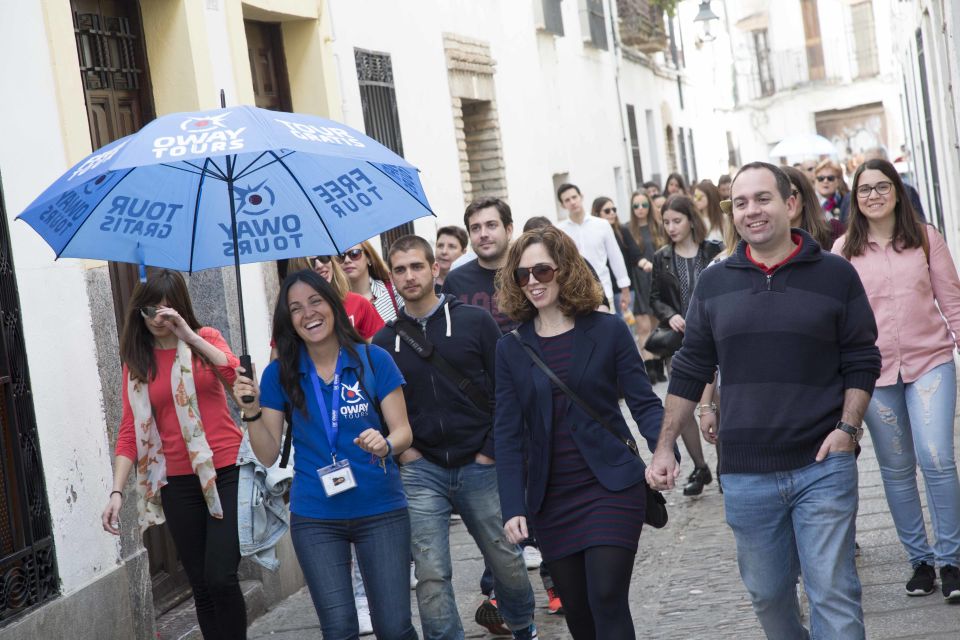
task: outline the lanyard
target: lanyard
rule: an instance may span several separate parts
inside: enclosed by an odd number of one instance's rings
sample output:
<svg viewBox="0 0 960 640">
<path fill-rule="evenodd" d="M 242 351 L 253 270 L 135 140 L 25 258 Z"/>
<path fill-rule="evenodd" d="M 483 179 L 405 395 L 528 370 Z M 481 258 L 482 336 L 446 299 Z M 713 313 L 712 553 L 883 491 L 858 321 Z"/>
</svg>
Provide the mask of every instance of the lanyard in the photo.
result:
<svg viewBox="0 0 960 640">
<path fill-rule="evenodd" d="M 338 421 L 339 415 L 340 385 L 342 369 L 342 350 L 338 352 L 331 396 L 331 408 L 328 415 L 326 404 L 320 386 L 320 379 L 312 360 L 310 370 L 310 377 L 318 404 L 321 410 L 321 416 L 334 463 L 336 463 L 337 441 L 339 428 Z"/>
</svg>

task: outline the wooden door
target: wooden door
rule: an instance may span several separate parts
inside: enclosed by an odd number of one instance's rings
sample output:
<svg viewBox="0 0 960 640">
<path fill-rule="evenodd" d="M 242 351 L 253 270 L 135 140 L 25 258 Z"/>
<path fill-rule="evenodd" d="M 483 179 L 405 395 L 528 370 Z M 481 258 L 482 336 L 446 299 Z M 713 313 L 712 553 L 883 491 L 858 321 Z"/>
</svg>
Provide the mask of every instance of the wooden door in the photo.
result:
<svg viewBox="0 0 960 640">
<path fill-rule="evenodd" d="M 248 20 L 244 21 L 256 107 L 287 112 L 292 111 L 285 60 L 283 51 L 281 30 L 278 24 Z"/>
<path fill-rule="evenodd" d="M 80 67 L 84 88 L 92 146 L 97 149 L 119 138 L 136 132 L 153 117 L 153 112 L 139 7 L 137 0 L 71 0 Z M 161 613 L 189 595 L 189 585 L 166 525 L 149 529 L 142 538 L 148 553 L 155 612 Z M 124 312 L 133 290 L 139 279 L 138 267 L 125 263 L 110 263 L 109 268 L 118 332 L 122 331 Z"/>
</svg>

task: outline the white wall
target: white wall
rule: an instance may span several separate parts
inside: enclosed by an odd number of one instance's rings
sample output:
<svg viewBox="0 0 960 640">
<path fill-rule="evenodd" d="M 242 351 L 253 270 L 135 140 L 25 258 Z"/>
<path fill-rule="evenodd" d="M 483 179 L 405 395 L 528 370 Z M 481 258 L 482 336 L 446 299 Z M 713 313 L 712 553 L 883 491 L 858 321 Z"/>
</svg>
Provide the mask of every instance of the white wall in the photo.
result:
<svg viewBox="0 0 960 640">
<path fill-rule="evenodd" d="M 63 593 L 70 593 L 117 565 L 120 556 L 117 539 L 103 532 L 98 521 L 112 484 L 111 455 L 107 442 L 92 324 L 83 266 L 76 260 L 54 261 L 53 252 L 27 224 L 12 220 L 38 194 L 67 169 L 43 16 L 39 2 L 5 2 L 0 27 L 0 54 L 5 59 L 18 61 L 5 69 L 6 86 L 21 88 L 16 100 L 0 100 L 0 169 L 18 283 L 24 332 L 46 484 Z"/>
</svg>

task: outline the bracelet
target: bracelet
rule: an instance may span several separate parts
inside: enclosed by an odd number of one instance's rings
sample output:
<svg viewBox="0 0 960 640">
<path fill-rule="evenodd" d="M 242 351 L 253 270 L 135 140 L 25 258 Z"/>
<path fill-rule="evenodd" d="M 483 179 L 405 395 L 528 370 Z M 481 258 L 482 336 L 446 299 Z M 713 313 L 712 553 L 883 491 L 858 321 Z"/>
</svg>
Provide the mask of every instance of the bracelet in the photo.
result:
<svg viewBox="0 0 960 640">
<path fill-rule="evenodd" d="M 388 438 L 384 438 L 385 441 L 387 445 L 388 450 L 386 454 L 383 458 L 387 458 L 391 456 L 393 453 L 393 447 L 389 439 Z"/>
<path fill-rule="evenodd" d="M 695 413 L 698 418 L 705 412 L 710 413 L 716 413 L 717 409 L 717 406 L 715 402 L 711 402 L 708 404 L 698 404 L 695 410 Z"/>
<path fill-rule="evenodd" d="M 114 494 L 119 494 L 121 498 L 122 501 L 124 496 L 124 495 L 122 491 L 118 490 L 114 490 L 110 492 L 109 497 L 111 497 L 111 499 Z"/>
<path fill-rule="evenodd" d="M 256 421 L 260 419 L 262 415 L 262 407 L 257 413 L 252 416 L 248 417 L 241 411 L 241 419 L 245 422 L 252 422 Z"/>
</svg>

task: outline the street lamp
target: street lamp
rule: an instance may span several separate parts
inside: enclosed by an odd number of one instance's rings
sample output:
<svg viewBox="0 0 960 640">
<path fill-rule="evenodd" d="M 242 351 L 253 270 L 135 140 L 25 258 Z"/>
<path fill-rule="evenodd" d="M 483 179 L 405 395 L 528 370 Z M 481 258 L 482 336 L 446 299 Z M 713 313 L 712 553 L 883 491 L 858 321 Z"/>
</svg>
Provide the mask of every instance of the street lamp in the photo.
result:
<svg viewBox="0 0 960 640">
<path fill-rule="evenodd" d="M 694 18 L 694 22 L 700 22 L 702 26 L 702 30 L 700 38 L 702 42 L 709 42 L 715 40 L 716 36 L 711 33 L 711 27 L 710 23 L 714 20 L 719 20 L 719 17 L 710 9 L 711 0 L 704 0 L 700 2 L 698 15 Z"/>
</svg>

